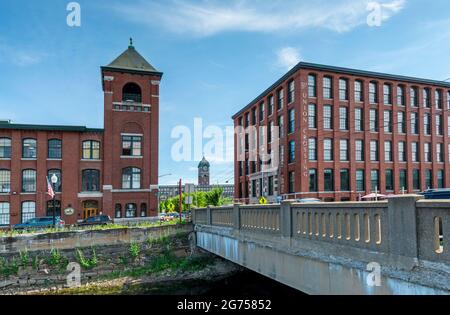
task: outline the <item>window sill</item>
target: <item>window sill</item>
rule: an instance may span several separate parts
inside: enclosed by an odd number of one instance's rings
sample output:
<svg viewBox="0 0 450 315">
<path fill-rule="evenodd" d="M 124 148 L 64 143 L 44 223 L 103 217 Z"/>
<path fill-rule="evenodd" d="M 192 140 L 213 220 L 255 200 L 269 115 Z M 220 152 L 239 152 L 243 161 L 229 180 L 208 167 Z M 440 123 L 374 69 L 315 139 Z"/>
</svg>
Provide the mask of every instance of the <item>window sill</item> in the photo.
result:
<svg viewBox="0 0 450 315">
<path fill-rule="evenodd" d="M 119 158 L 124 159 L 143 159 L 143 156 L 123 156 L 123 155 Z"/>
<path fill-rule="evenodd" d="M 47 161 L 62 161 L 62 158 L 47 158 Z"/>
<path fill-rule="evenodd" d="M 20 195 L 35 195 L 38 193 L 36 192 L 21 192 Z"/>
<path fill-rule="evenodd" d="M 102 162 L 102 160 L 100 159 L 81 159 L 81 162 Z"/>
<path fill-rule="evenodd" d="M 37 161 L 37 158 L 21 158 L 22 161 Z"/>
<path fill-rule="evenodd" d="M 11 158 L 0 158 L 0 161 L 11 161 Z"/>
</svg>

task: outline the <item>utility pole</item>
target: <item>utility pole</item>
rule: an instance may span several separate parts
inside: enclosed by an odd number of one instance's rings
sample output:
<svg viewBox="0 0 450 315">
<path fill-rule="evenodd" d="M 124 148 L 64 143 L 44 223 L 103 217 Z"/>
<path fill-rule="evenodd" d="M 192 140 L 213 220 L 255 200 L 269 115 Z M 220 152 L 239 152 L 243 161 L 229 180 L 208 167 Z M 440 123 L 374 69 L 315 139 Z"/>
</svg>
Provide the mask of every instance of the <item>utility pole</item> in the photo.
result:
<svg viewBox="0 0 450 315">
<path fill-rule="evenodd" d="M 182 205 L 182 180 L 180 177 L 179 186 L 179 211 L 180 216 L 179 218 L 181 224 L 182 222 L 182 210 L 183 212 Z"/>
</svg>

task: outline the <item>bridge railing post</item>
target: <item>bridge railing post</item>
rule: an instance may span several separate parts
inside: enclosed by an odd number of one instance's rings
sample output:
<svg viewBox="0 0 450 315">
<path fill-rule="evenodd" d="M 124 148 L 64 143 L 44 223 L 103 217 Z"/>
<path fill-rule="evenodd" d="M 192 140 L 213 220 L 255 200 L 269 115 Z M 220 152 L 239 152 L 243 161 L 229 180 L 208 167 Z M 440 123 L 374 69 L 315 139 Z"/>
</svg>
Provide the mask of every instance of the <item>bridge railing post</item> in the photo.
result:
<svg viewBox="0 0 450 315">
<path fill-rule="evenodd" d="M 296 201 L 292 200 L 285 200 L 281 202 L 280 213 L 280 228 L 281 236 L 284 237 L 288 238 L 292 237 L 292 210 L 291 205 Z"/>
<path fill-rule="evenodd" d="M 212 220 L 211 207 L 209 206 L 207 206 L 206 211 L 206 224 L 210 226 L 212 225 Z"/>
<path fill-rule="evenodd" d="M 419 247 L 417 228 L 418 228 L 416 202 L 424 198 L 423 196 L 415 195 L 406 195 L 390 198 L 388 200 L 388 224 L 389 246 L 389 252 L 396 256 L 411 258 L 417 261 L 418 257 L 418 245 Z"/>
<path fill-rule="evenodd" d="M 234 204 L 233 207 L 233 220 L 234 228 L 238 230 L 240 229 L 241 225 L 241 221 L 240 208 L 241 204 Z"/>
</svg>

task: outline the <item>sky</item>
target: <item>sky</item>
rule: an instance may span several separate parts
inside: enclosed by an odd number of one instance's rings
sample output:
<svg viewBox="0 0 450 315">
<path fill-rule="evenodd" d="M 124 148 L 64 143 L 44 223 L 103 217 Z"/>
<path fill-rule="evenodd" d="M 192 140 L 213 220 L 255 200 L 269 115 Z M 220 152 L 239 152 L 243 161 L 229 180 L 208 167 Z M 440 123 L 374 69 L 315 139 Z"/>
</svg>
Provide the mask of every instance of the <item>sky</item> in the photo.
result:
<svg viewBox="0 0 450 315">
<path fill-rule="evenodd" d="M 188 161 L 175 161 L 172 157 L 172 148 L 178 139 L 172 137 L 173 129 L 181 125 L 193 130 L 194 118 L 202 118 L 204 127 L 215 126 L 223 129 L 232 125 L 231 116 L 245 106 L 298 62 L 302 61 L 440 80 L 450 79 L 450 2 L 446 0 L 386 0 L 382 1 L 362 0 L 162 0 L 79 0 L 81 26 L 70 27 L 67 22 L 69 0 L 1 0 L 0 5 L 0 119 L 10 119 L 16 123 L 80 125 L 96 128 L 103 128 L 103 95 L 101 86 L 100 67 L 109 63 L 127 48 L 129 39 L 133 37 L 135 47 L 153 66 L 164 73 L 160 93 L 160 175 L 173 174 L 160 178 L 160 184 L 175 184 L 180 177 L 185 182 L 197 183 L 197 162 L 194 156 Z M 233 182 L 233 162 L 224 158 L 211 157 L 211 184 Z M 379 25 L 375 25 L 369 17 L 378 12 Z"/>
</svg>

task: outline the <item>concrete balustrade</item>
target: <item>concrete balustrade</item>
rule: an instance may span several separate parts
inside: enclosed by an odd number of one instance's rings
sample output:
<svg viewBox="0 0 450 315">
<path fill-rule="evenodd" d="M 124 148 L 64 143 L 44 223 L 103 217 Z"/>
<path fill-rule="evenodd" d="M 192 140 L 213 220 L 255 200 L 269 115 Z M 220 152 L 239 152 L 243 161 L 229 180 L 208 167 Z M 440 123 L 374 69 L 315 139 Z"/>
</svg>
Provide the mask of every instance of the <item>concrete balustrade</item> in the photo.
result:
<svg viewBox="0 0 450 315">
<path fill-rule="evenodd" d="M 292 269 L 305 268 L 305 260 L 314 265 L 310 260 L 326 262 L 329 268 L 338 266 L 358 269 L 357 274 L 364 271 L 366 263 L 377 262 L 382 266 L 384 276 L 395 282 L 401 279 L 398 289 L 407 283 L 412 282 L 422 287 L 439 287 L 438 292 L 450 292 L 450 201 L 430 201 L 416 195 L 407 195 L 391 198 L 387 201 L 375 202 L 317 203 L 303 204 L 288 200 L 276 205 L 241 205 L 237 204 L 232 207 L 199 209 L 195 210 L 194 221 L 199 239 L 199 246 L 276 279 L 281 276 L 269 273 L 279 269 L 285 279 L 279 281 L 296 287 L 300 287 L 306 292 L 329 293 L 333 290 L 328 286 L 329 292 L 319 292 L 317 288 L 305 290 L 304 285 L 293 285 L 285 265 L 279 267 L 295 255 L 299 261 Z M 395 292 L 390 286 L 376 292 L 390 293 Z M 270 260 L 270 268 L 261 266 L 261 260 Z M 268 256 L 255 256 L 258 248 Z M 363 290 L 368 289 L 361 283 Z M 352 282 L 355 275 L 351 273 Z"/>
</svg>

